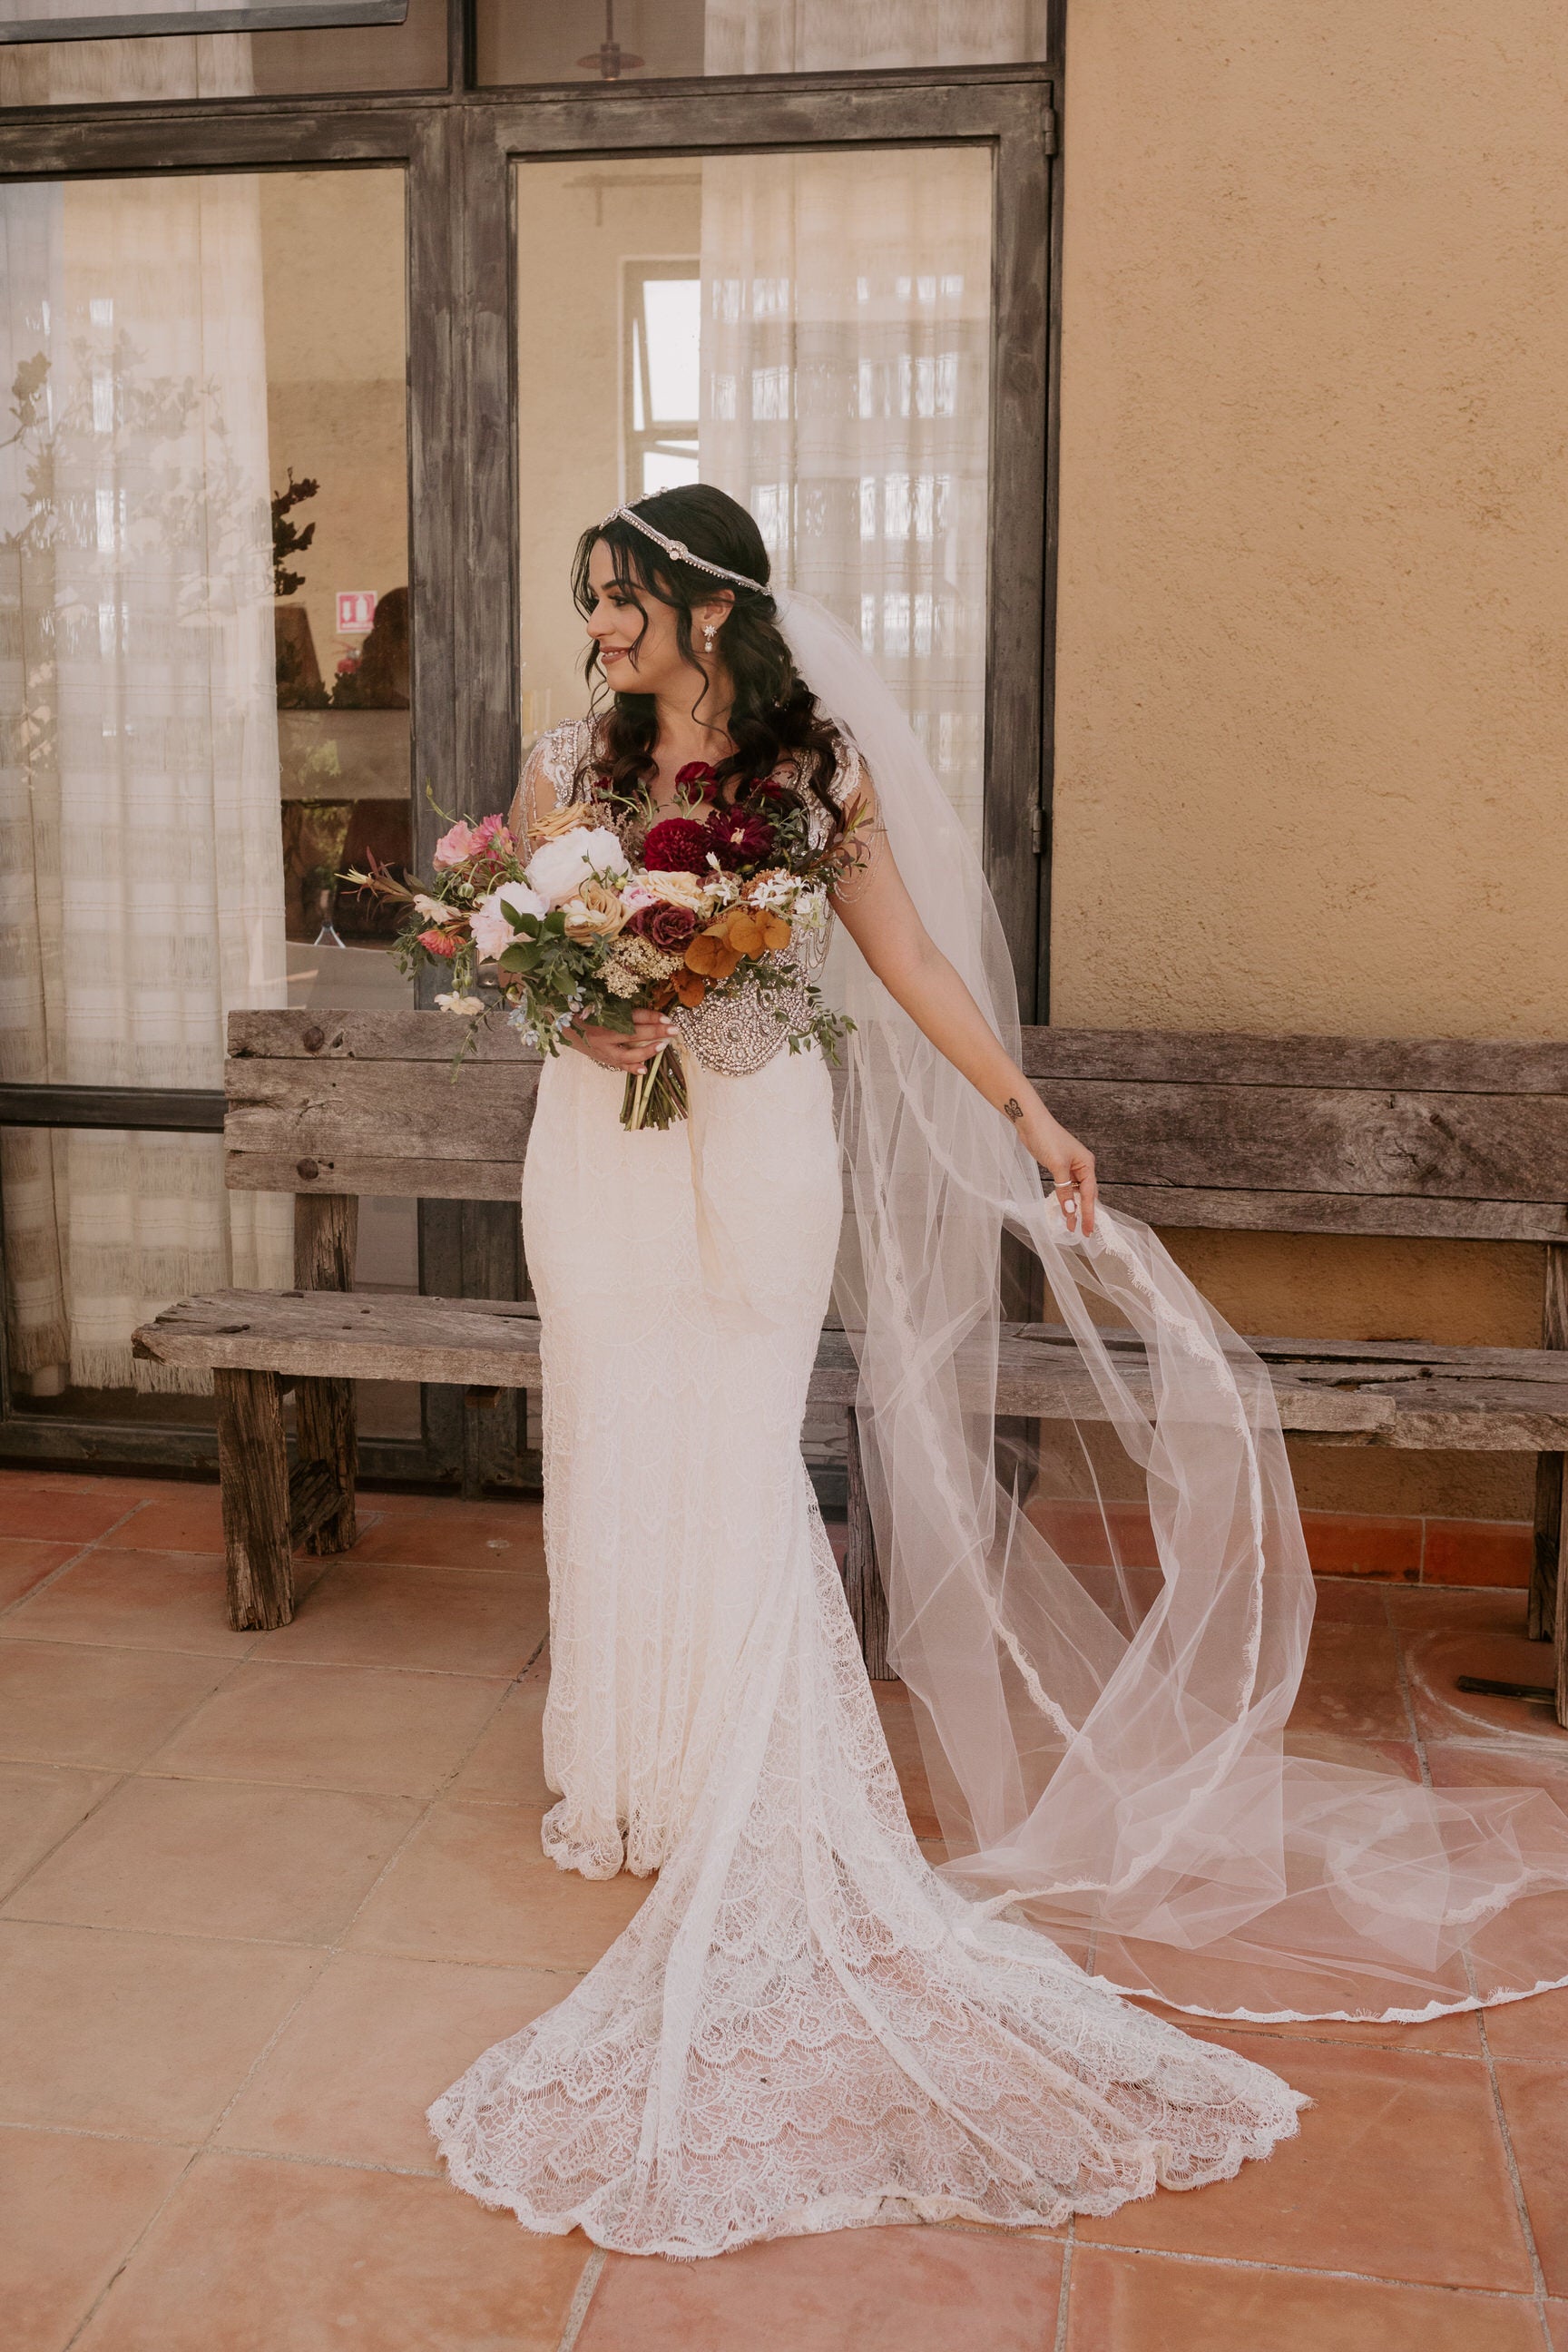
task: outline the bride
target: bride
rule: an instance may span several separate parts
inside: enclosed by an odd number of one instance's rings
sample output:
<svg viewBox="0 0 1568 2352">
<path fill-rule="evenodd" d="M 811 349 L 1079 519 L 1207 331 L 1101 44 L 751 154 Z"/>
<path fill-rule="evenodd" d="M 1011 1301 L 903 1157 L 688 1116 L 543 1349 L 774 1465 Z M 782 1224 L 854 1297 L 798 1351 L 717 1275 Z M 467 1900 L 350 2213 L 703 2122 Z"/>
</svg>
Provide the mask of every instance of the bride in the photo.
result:
<svg viewBox="0 0 1568 2352">
<path fill-rule="evenodd" d="M 543 737 L 526 764 L 511 821 L 522 835 L 590 796 L 629 850 L 681 793 L 731 805 L 783 790 L 850 854 L 825 983 L 854 1021 L 842 1108 L 818 1049 L 791 1052 L 755 991 L 636 1017 L 636 1035 L 578 1026 L 542 1071 L 522 1187 L 525 1248 L 542 1313 L 552 1675 L 544 1725 L 548 1853 L 587 1877 L 658 1874 L 634 1922 L 563 2003 L 485 2054 L 430 2110 L 454 2181 L 528 2225 L 629 2252 L 704 2256 L 761 2238 L 916 2218 L 1034 2227 L 1227 2177 L 1296 2130 L 1300 2096 L 1265 2069 L 1131 2005 L 1129 1991 L 1215 2016 L 1429 2015 L 1562 1982 L 1568 1820 L 1532 1791 L 1443 1792 L 1292 1755 L 1284 1732 L 1310 1624 L 1311 1584 L 1268 1377 L 1141 1225 L 1096 1205 L 1093 1157 L 1043 1106 L 1018 1066 L 1011 978 L 979 866 L 908 726 L 853 640 L 811 599 L 769 590 L 766 550 L 746 509 L 700 484 L 645 499 L 584 533 L 574 583 L 609 709 Z M 830 1299 L 857 1348 L 859 1428 L 899 1671 L 914 1696 L 951 1859 L 934 1869 L 911 1833 L 799 1444 L 808 1381 Z M 999 1260 L 1004 1230 L 1038 1255 L 1058 1318 L 1059 1399 L 1026 1452 L 998 1438 Z M 1159 1575 L 1059 1555 L 1038 1497 L 1132 1491 L 1147 1495 Z M 682 1057 L 689 1120 L 628 1134 L 618 1122 L 625 1076 L 666 1045 Z"/>
</svg>

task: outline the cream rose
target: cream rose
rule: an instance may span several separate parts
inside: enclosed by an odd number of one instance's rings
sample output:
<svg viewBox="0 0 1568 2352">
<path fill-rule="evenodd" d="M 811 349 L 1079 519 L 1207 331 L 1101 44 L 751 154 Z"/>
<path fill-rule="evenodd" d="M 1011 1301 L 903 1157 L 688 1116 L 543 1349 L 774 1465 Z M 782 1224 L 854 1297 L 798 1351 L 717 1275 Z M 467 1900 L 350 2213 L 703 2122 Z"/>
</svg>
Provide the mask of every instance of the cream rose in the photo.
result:
<svg viewBox="0 0 1568 2352">
<path fill-rule="evenodd" d="M 717 897 L 714 881 L 682 872 L 659 870 L 649 872 L 640 877 L 648 898 L 680 907 L 695 914 L 703 914 L 711 910 Z"/>
<path fill-rule="evenodd" d="M 611 937 L 620 932 L 625 926 L 628 914 L 616 892 L 602 882 L 591 879 L 583 883 L 577 895 L 565 902 L 561 909 L 568 935 L 575 938 Z"/>
</svg>

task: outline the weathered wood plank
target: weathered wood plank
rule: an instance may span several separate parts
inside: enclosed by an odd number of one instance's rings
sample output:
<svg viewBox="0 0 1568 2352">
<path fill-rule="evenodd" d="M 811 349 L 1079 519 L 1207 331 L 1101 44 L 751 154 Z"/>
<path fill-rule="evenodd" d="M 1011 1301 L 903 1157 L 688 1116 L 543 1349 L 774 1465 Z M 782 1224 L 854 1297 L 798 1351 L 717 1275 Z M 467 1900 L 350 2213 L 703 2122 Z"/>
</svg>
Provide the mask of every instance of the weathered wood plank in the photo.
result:
<svg viewBox="0 0 1568 2352">
<path fill-rule="evenodd" d="M 1512 1348 L 1447 1346 L 1418 1340 L 1387 1340 L 1310 1339 L 1247 1334 L 1245 1344 L 1269 1363 L 1328 1364 L 1364 1360 L 1372 1364 L 1402 1363 L 1414 1368 L 1476 1368 L 1494 1374 L 1568 1381 L 1568 1351 Z M 1012 1337 L 1066 1338 L 1065 1328 L 1043 1326 L 1022 1328 Z M 1140 1345 L 1133 1334 L 1102 1333 L 1109 1346 Z"/>
<path fill-rule="evenodd" d="M 230 1623 L 237 1630 L 274 1630 L 290 1622 L 293 1612 L 289 1490 L 279 1381 L 270 1370 L 218 1366 L 215 1370 L 218 1455 Z"/>
<path fill-rule="evenodd" d="M 1022 1066 L 1047 1091 L 1050 1081 L 1075 1080 L 1236 1087 L 1330 1087 L 1403 1092 L 1568 1095 L 1568 1043 L 1438 1039 L 1375 1040 L 1326 1035 L 1144 1030 L 1092 1030 L 1034 1026 L 1023 1030 Z"/>
<path fill-rule="evenodd" d="M 1529 1202 L 1568 1193 L 1568 1096 L 1384 1093 L 1351 1089 L 1153 1084 L 1097 1079 L 1067 1081 L 1050 1089 L 1051 1109 L 1075 1132 L 1092 1139 L 1100 1174 L 1106 1185 L 1190 1186 L 1228 1190 Z"/>
<path fill-rule="evenodd" d="M 521 1389 L 540 1386 L 539 1323 L 531 1307 L 503 1302 L 228 1292 L 184 1302 L 136 1334 L 137 1352 L 163 1362 L 193 1366 L 242 1366 L 295 1378 L 303 1372 Z M 1522 1376 L 1493 1364 L 1467 1379 L 1458 1366 L 1409 1370 L 1371 1357 L 1333 1367 L 1327 1377 L 1300 1377 L 1302 1368 L 1284 1361 L 1270 1368 L 1282 1423 L 1290 1433 L 1400 1447 L 1530 1452 L 1568 1445 L 1568 1385 L 1559 1355 Z M 994 1392 L 996 1412 L 1050 1420 L 1101 1421 L 1105 1412 L 1091 1381 L 1060 1344 L 1010 1337 L 1000 1344 Z M 848 1406 L 857 1395 L 858 1376 L 849 1339 L 840 1331 L 824 1332 L 809 1391 L 814 1403 Z M 1132 1393 L 1148 1402 L 1147 1379 L 1134 1362 L 1127 1374 Z"/>
<path fill-rule="evenodd" d="M 497 1162 L 448 1157 L 393 1159 L 349 1152 L 319 1159 L 310 1154 L 231 1150 L 225 1154 L 225 1180 L 227 1189 L 304 1194 L 347 1192 L 359 1196 L 432 1200 L 519 1201 L 522 1174 L 522 1160 Z"/>
<path fill-rule="evenodd" d="M 477 1064 L 455 1077 L 442 1066 L 345 1060 L 316 1063 L 253 1061 L 232 1065 L 225 1140 L 229 1150 L 286 1152 L 320 1160 L 353 1150 L 391 1159 L 459 1157 L 520 1161 L 525 1152 L 540 1066 Z"/>
<path fill-rule="evenodd" d="M 1101 1193 L 1109 1204 L 1157 1227 L 1172 1230 L 1222 1230 L 1537 1243 L 1568 1240 L 1568 1208 L 1562 1202 L 1428 1199 L 1417 1196 L 1269 1192 L 1156 1184 L 1136 1185 L 1106 1181 Z"/>
<path fill-rule="evenodd" d="M 299 1376 L 294 1384 L 299 1466 L 331 1489 L 332 1505 L 316 1510 L 309 1526 L 297 1525 L 308 1550 L 316 1557 L 350 1549 L 358 1538 L 355 1500 L 357 1457 L 355 1392 L 351 1380 Z M 337 1194 L 319 1197 L 300 1194 L 295 1201 L 294 1280 L 302 1291 L 353 1291 L 359 1205 L 357 1196 Z"/>
<path fill-rule="evenodd" d="M 227 1017 L 227 1049 L 230 1060 L 348 1060 L 426 1063 L 448 1066 L 461 1036 L 462 1023 L 441 1012 L 410 1009 L 403 1012 L 363 1012 L 342 1010 L 234 1011 Z M 493 1018 L 478 1034 L 478 1061 L 539 1064 L 539 1053 L 501 1019 Z"/>
<path fill-rule="evenodd" d="M 1214 1229 L 1266 1232 L 1343 1234 L 1534 1243 L 1568 1240 L 1568 1207 L 1557 1202 L 1532 1203 L 1359 1199 L 1351 1196 L 1262 1194 L 1167 1188 L 1106 1186 L 1103 1196 L 1110 1205 L 1169 1231 Z M 441 1157 L 395 1159 L 350 1150 L 321 1157 L 293 1151 L 232 1150 L 226 1152 L 226 1185 L 234 1190 L 301 1193 L 347 1192 L 358 1196 L 518 1202 L 523 1160 L 489 1160 Z"/>
<path fill-rule="evenodd" d="M 1032 1025 L 1022 1030 L 1022 1056 L 1026 1074 L 1045 1087 L 1050 1080 L 1421 1093 L 1568 1096 L 1568 1044 L 1440 1039 L 1376 1040 L 1319 1035 L 1152 1030 L 1089 1030 Z M 228 1018 L 229 1054 L 236 1057 L 350 1058 L 446 1063 L 452 1053 L 455 1025 L 446 1014 L 411 1010 L 400 1013 L 331 1011 L 235 1012 Z M 533 1049 L 499 1019 L 479 1033 L 480 1060 L 537 1060 Z"/>
<path fill-rule="evenodd" d="M 1152 1223 L 1174 1228 L 1371 1234 L 1514 1241 L 1568 1241 L 1568 1097 L 1507 1089 L 1512 1074 L 1502 1066 L 1488 1093 L 1323 1086 L 1070 1076 L 1045 1088 L 1058 1114 L 1094 1140 L 1107 1201 Z M 452 1024 L 433 1013 L 315 1015 L 277 1013 L 232 1015 L 226 1167 L 236 1189 L 383 1191 L 426 1198 L 515 1199 L 541 1062 L 504 1025 L 487 1033 L 479 1061 L 451 1076 Z M 1540 1079 L 1544 1049 L 1531 1048 L 1523 1076 Z M 1203 1068 L 1212 1066 L 1214 1040 L 1204 1039 Z M 1352 1046 L 1357 1041 L 1288 1041 Z"/>
</svg>

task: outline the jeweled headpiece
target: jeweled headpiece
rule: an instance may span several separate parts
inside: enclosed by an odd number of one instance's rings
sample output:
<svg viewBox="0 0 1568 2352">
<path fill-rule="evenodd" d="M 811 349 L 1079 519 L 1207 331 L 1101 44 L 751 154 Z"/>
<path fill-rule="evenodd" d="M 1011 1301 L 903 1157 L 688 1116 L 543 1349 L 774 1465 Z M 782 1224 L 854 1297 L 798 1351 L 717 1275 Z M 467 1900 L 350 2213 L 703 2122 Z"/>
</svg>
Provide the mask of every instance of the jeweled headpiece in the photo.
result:
<svg viewBox="0 0 1568 2352">
<path fill-rule="evenodd" d="M 658 544 L 674 559 L 717 577 L 732 582 L 760 594 L 770 594 L 772 590 L 751 577 L 697 556 L 683 542 L 667 536 L 631 507 L 623 504 L 618 506 L 604 518 L 599 527 L 602 531 L 612 521 L 624 520 Z"/>
</svg>

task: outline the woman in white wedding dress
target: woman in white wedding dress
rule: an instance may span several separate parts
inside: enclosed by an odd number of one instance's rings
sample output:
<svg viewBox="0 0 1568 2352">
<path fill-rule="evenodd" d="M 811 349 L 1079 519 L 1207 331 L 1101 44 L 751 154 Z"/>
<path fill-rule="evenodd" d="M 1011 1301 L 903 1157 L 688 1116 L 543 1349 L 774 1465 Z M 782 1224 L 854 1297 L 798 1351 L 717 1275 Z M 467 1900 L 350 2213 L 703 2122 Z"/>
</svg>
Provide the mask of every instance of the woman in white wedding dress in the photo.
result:
<svg viewBox="0 0 1568 2352">
<path fill-rule="evenodd" d="M 831 1075 L 816 1049 L 794 1054 L 745 999 L 638 1019 L 637 1038 L 580 1029 L 542 1072 L 523 1189 L 525 1245 L 543 1326 L 545 1529 L 552 1595 L 544 1847 L 563 1870 L 658 1875 L 632 1925 L 563 2003 L 483 2055 L 430 2111 L 453 2180 L 539 2231 L 581 2228 L 601 2246 L 682 2256 L 843 2225 L 953 2217 L 1033 2227 L 1226 2177 L 1297 2128 L 1298 2095 L 1267 2070 L 1131 2006 L 1115 1988 L 1159 1990 L 1194 2008 L 1290 2015 L 1348 2000 L 1342 1980 L 1375 1947 L 1359 2013 L 1424 2014 L 1553 1980 L 1538 1950 L 1478 1976 L 1476 1936 L 1516 1895 L 1568 1883 L 1568 1828 L 1558 1814 L 1449 1821 L 1430 1793 L 1321 1766 L 1295 1781 L 1280 1745 L 1311 1594 L 1266 1381 L 1142 1228 L 1096 1211 L 1092 1158 L 1042 1107 L 1006 1045 L 980 968 L 931 940 L 982 935 L 987 905 L 932 800 L 909 801 L 912 751 L 804 600 L 773 600 L 762 538 L 742 508 L 701 486 L 647 499 L 584 536 L 578 585 L 596 665 L 617 698 L 612 718 L 558 728 L 531 754 L 513 814 L 524 830 L 611 774 L 666 806 L 694 763 L 730 798 L 771 781 L 800 795 L 824 839 L 858 814 L 868 847 L 837 908 L 859 953 L 850 1106 L 836 1132 Z M 1004 1223 L 1032 1240 L 1071 1332 L 1061 1427 L 1112 1429 L 1147 1477 L 1164 1577 L 1157 1600 L 1062 1562 L 994 1484 L 996 1247 Z M 921 1704 L 963 1862 L 939 1875 L 912 1836 L 799 1444 L 808 1381 L 836 1273 L 860 1356 L 868 1462 L 899 1665 Z M 618 1123 L 624 1078 L 673 1033 L 689 1087 L 689 1122 L 629 1134 Z M 1093 1976 L 1026 1918 L 1096 1942 Z M 1100 1335 L 1113 1312 L 1138 1349 L 1136 1372 Z M 847 1160 L 856 1203 L 854 1246 L 839 1250 Z"/>
</svg>

